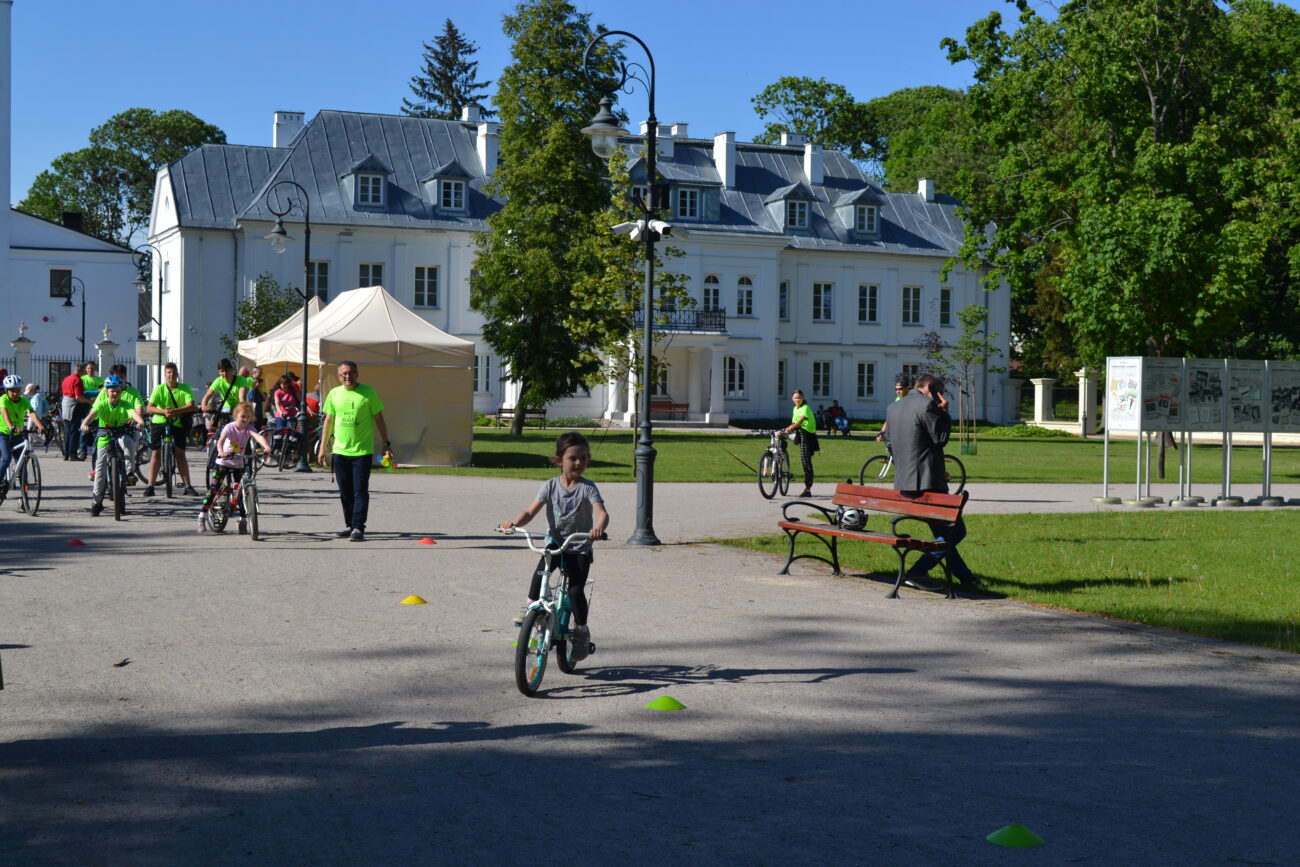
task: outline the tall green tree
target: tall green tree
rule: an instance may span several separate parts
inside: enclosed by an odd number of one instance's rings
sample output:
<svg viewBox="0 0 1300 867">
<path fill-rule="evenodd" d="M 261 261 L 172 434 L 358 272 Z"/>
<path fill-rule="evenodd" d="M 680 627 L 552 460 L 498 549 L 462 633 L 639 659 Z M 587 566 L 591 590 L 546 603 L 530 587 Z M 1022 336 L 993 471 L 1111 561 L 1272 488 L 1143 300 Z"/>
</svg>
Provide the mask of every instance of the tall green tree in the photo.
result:
<svg viewBox="0 0 1300 867">
<path fill-rule="evenodd" d="M 590 238 L 610 230 L 596 221 L 609 200 L 605 169 L 580 131 L 596 112 L 601 95 L 583 76 L 583 53 L 594 32 L 586 15 L 564 0 L 530 0 L 503 17 L 504 34 L 513 39 L 512 61 L 502 72 L 495 101 L 500 113 L 500 166 L 488 189 L 505 205 L 488 219 L 491 231 L 478 235 L 476 265 L 470 289 L 470 305 L 484 316 L 483 335 L 522 386 L 521 405 L 540 406 L 571 394 L 598 375 L 601 366 L 571 333 L 570 322 L 580 306 L 577 282 L 603 267 Z M 605 48 L 600 56 L 605 74 L 613 70 L 613 49 Z M 517 413 L 514 432 L 521 433 L 523 416 Z"/>
<path fill-rule="evenodd" d="M 219 340 L 228 358 L 236 358 L 238 354 L 238 342 L 264 333 L 303 308 L 303 301 L 297 289 L 291 283 L 282 287 L 270 272 L 263 272 L 255 281 L 252 293 L 236 305 L 236 329 L 233 338 L 229 335 L 221 335 Z"/>
<path fill-rule="evenodd" d="M 1013 289 L 1013 308 L 1029 312 L 1015 323 L 1014 346 L 1048 334 L 1038 359 L 1064 373 L 1080 361 L 1097 366 L 1109 355 L 1231 355 L 1249 345 L 1294 352 L 1297 249 L 1294 158 L 1279 155 L 1294 139 L 1297 119 L 1293 67 L 1300 45 L 1300 15 L 1267 0 L 1234 0 L 1224 8 L 1212 0 L 1074 0 L 1063 5 L 1052 22 L 1036 14 L 1027 0 L 1016 0 L 1019 27 L 1009 31 L 996 11 L 968 29 L 964 44 L 945 39 L 951 61 L 973 61 L 976 81 L 967 96 L 988 151 L 999 155 L 985 178 L 964 174 L 956 191 L 964 206 L 967 236 L 962 256 L 969 266 L 986 268 L 987 286 L 1005 279 Z"/>
<path fill-rule="evenodd" d="M 113 116 L 90 132 L 88 147 L 57 156 L 49 169 L 38 174 L 18 209 L 58 222 L 63 211 L 82 213 L 84 230 L 106 240 L 130 246 L 133 236 L 147 226 L 152 208 L 156 171 L 204 143 L 225 143 L 225 133 L 185 110 L 154 111 L 146 108 L 132 108 Z"/>
<path fill-rule="evenodd" d="M 480 103 L 492 81 L 477 81 L 478 62 L 471 59 L 478 49 L 476 43 L 465 38 L 451 20 L 446 18 L 443 32 L 431 43 L 423 43 L 422 68 L 420 73 L 412 76 L 409 83 L 414 99 L 403 99 L 401 110 L 406 116 L 459 120 L 466 105 Z M 482 117 L 492 117 L 495 113 L 483 108 Z"/>
</svg>

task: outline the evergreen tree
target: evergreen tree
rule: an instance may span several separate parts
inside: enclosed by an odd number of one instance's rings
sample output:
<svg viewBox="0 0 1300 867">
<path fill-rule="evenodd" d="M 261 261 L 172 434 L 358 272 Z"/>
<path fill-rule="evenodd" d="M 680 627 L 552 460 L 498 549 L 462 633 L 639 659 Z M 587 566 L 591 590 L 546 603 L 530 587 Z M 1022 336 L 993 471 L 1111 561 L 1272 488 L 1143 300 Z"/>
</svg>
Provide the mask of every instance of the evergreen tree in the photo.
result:
<svg viewBox="0 0 1300 867">
<path fill-rule="evenodd" d="M 519 406 L 540 406 L 571 394 L 598 377 L 600 368 L 567 324 L 581 307 L 574 285 L 602 266 L 590 237 L 610 230 L 596 219 L 609 200 L 604 166 L 593 153 L 588 139 L 580 131 L 596 112 L 601 94 L 584 79 L 582 53 L 593 35 L 588 14 L 578 12 L 565 0 L 530 0 L 503 18 L 503 31 L 514 40 L 511 64 L 503 70 L 496 97 L 502 124 L 500 139 L 501 164 L 487 190 L 505 205 L 487 220 L 492 231 L 480 234 L 470 297 L 471 306 L 484 316 L 483 334 L 522 389 Z M 602 51 L 602 71 L 608 77 L 613 70 L 611 49 Z M 523 415 L 516 414 L 514 433 L 521 433 Z"/>
<path fill-rule="evenodd" d="M 475 81 L 479 63 L 470 59 L 477 51 L 477 44 L 464 38 L 449 17 L 445 21 L 443 34 L 436 37 L 433 44 L 423 43 L 423 71 L 410 79 L 410 86 L 415 100 L 403 99 L 402 113 L 408 116 L 455 120 L 460 120 L 463 107 L 480 102 L 491 81 Z M 484 109 L 481 116 L 490 117 L 495 113 Z"/>
</svg>

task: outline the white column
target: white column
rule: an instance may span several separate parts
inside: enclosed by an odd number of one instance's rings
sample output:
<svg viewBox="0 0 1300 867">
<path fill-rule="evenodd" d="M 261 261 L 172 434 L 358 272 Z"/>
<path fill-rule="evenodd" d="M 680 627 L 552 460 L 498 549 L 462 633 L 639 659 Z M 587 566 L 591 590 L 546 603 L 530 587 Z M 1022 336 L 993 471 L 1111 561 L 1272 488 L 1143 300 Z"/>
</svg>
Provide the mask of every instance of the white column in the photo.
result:
<svg viewBox="0 0 1300 867">
<path fill-rule="evenodd" d="M 1034 388 L 1034 422 L 1054 421 L 1054 413 L 1052 399 L 1052 390 L 1056 382 L 1054 378 L 1036 378 L 1030 380 Z"/>
<path fill-rule="evenodd" d="M 1084 367 L 1075 372 L 1079 383 L 1079 412 L 1080 432 L 1084 437 L 1097 432 L 1097 378 L 1100 374 L 1097 370 Z"/>
<path fill-rule="evenodd" d="M 704 412 L 703 401 L 703 371 L 701 363 L 702 347 L 689 347 L 687 351 L 687 382 L 688 388 L 687 395 L 688 415 L 696 415 Z"/>
<path fill-rule="evenodd" d="M 18 325 L 18 337 L 10 341 L 15 357 L 13 372 L 23 378 L 25 383 L 37 382 L 32 369 L 32 351 L 35 341 L 25 337 L 27 327 L 25 322 Z M 42 382 L 38 382 L 43 391 L 49 391 L 58 387 L 58 383 L 53 384 Z"/>
<path fill-rule="evenodd" d="M 716 346 L 711 349 L 709 395 L 709 407 L 706 417 L 706 423 L 713 425 L 726 425 L 729 421 L 729 415 L 725 410 L 724 395 L 723 366 L 724 350 L 722 346 Z"/>
</svg>

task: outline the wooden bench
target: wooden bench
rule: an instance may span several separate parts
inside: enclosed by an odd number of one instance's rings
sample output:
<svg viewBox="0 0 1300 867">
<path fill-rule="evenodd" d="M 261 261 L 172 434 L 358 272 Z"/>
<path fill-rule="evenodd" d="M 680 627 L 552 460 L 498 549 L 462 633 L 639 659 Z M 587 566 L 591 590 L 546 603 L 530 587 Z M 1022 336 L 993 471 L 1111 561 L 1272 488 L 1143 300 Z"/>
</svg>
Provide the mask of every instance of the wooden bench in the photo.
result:
<svg viewBox="0 0 1300 867">
<path fill-rule="evenodd" d="M 659 417 L 671 420 L 684 420 L 689 410 L 689 404 L 675 402 L 667 395 L 651 396 L 651 418 Z"/>
<path fill-rule="evenodd" d="M 542 429 L 546 429 L 546 418 L 547 412 L 545 408 L 526 408 L 520 409 L 513 407 L 499 407 L 495 416 L 498 422 L 513 422 L 517 413 L 522 413 L 525 425 L 529 418 L 535 418 L 540 420 Z"/>
<path fill-rule="evenodd" d="M 837 485 L 831 504 L 837 507 L 856 508 L 869 512 L 895 515 L 889 522 L 889 531 L 840 529 L 835 522 L 837 511 L 804 501 L 793 501 L 782 504 L 782 521 L 777 525 L 789 538 L 790 550 L 787 562 L 779 574 L 787 574 L 791 564 L 797 560 L 814 559 L 831 566 L 836 576 L 843 575 L 838 558 L 838 540 L 887 544 L 897 553 L 899 560 L 898 572 L 892 589 L 886 598 L 896 598 L 905 577 L 907 555 L 912 552 L 937 553 L 948 549 L 948 543 L 940 539 L 922 539 L 899 532 L 898 524 L 904 520 L 957 522 L 967 501 L 968 493 L 948 494 L 925 492 L 911 497 L 891 489 L 857 485 L 846 482 Z M 813 554 L 794 554 L 799 534 L 811 534 L 825 544 L 829 557 Z M 805 509 L 804 516 L 819 512 L 828 523 L 812 522 L 792 517 L 791 510 Z M 948 562 L 945 557 L 942 562 L 948 598 L 956 598 Z"/>
</svg>

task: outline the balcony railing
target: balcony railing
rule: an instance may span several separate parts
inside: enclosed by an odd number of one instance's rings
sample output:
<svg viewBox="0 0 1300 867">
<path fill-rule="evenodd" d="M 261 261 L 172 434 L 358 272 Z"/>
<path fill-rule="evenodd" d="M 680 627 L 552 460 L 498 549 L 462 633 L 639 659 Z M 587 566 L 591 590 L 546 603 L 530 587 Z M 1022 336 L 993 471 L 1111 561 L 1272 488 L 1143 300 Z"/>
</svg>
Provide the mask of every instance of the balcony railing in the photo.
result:
<svg viewBox="0 0 1300 867">
<path fill-rule="evenodd" d="M 705 310 L 694 308 L 682 309 L 656 310 L 656 314 L 654 326 L 656 330 L 670 331 L 726 333 L 726 308 Z M 642 311 L 638 309 L 635 313 L 635 324 L 638 328 L 643 327 L 644 321 Z"/>
</svg>

